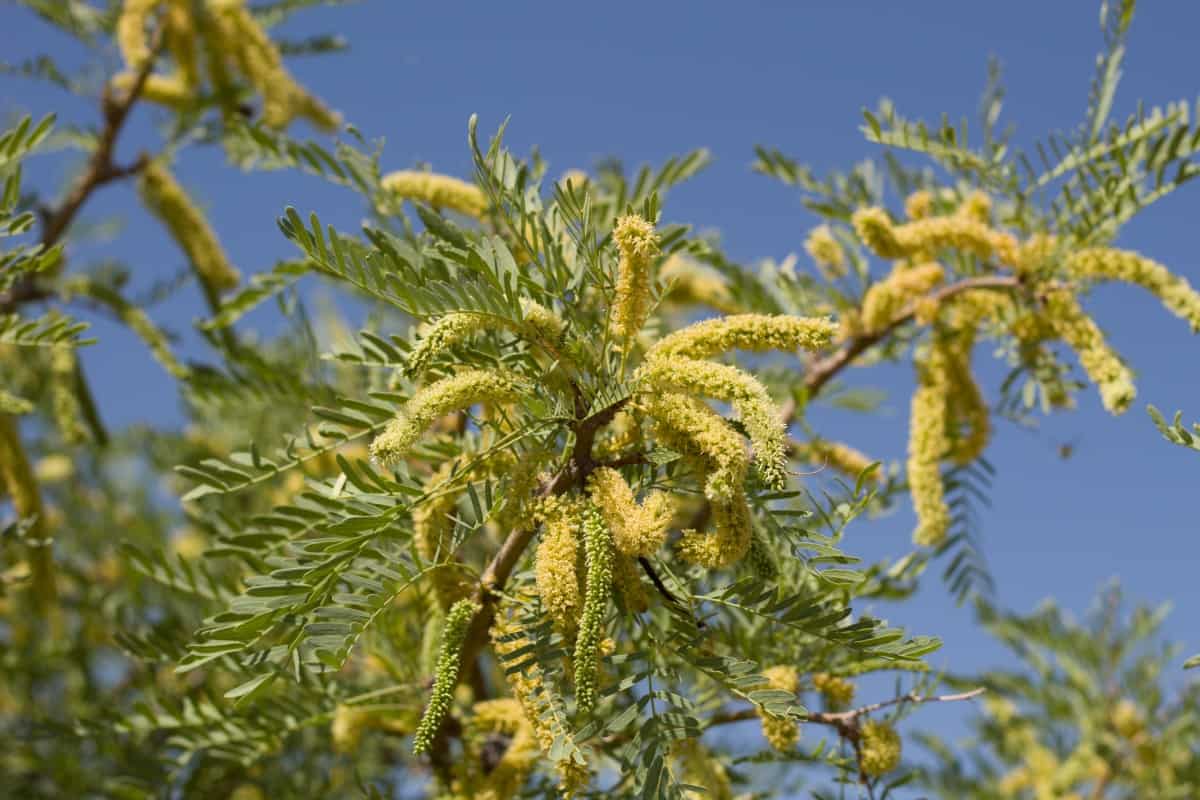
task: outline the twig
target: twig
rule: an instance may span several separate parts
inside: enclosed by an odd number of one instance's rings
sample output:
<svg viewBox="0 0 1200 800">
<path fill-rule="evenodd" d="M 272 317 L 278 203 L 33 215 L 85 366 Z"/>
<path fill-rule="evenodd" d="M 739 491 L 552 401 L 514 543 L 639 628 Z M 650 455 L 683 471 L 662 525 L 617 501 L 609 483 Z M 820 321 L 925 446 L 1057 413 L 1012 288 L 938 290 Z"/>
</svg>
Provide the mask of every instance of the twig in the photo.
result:
<svg viewBox="0 0 1200 800">
<path fill-rule="evenodd" d="M 979 687 L 969 691 L 955 694 L 939 695 L 922 695 L 911 692 L 901 696 L 841 712 L 813 712 L 798 718 L 802 721 L 827 725 L 837 728 L 839 732 L 852 738 L 858 735 L 858 721 L 860 717 L 888 707 L 907 704 L 914 705 L 937 702 L 959 702 L 973 699 L 985 693 L 986 687 Z M 758 712 L 753 709 L 743 709 L 738 711 L 716 714 L 708 720 L 708 727 L 758 719 Z"/>
</svg>

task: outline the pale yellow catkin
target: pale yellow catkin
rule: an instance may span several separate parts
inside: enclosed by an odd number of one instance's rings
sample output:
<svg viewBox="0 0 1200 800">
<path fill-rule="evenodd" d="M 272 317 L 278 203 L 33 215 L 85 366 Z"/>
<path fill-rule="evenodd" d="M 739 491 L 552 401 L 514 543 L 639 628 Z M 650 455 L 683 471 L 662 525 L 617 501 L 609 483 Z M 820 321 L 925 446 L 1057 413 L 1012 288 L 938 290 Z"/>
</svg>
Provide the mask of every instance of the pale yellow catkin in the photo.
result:
<svg viewBox="0 0 1200 800">
<path fill-rule="evenodd" d="M 665 300 L 674 304 L 706 306 L 726 314 L 736 314 L 743 310 L 742 305 L 733 298 L 728 282 L 720 273 L 683 255 L 671 254 L 658 269 L 658 278 L 665 287 Z"/>
<path fill-rule="evenodd" d="M 1081 365 L 1091 381 L 1098 387 L 1104 408 L 1113 414 L 1120 414 L 1127 410 L 1136 396 L 1136 390 L 1131 372 L 1111 348 L 1097 325 L 1083 310 L 1074 296 L 1067 291 L 1054 291 L 1045 296 L 1044 316 L 1054 333 L 1076 351 Z"/>
<path fill-rule="evenodd" d="M 853 480 L 857 479 L 865 469 L 876 461 L 866 454 L 847 444 L 823 439 L 815 439 L 796 448 L 796 455 L 818 465 L 827 467 Z M 881 481 L 880 472 L 877 468 L 869 476 L 868 483 L 877 484 Z"/>
<path fill-rule="evenodd" d="M 935 262 L 928 262 L 913 266 L 899 265 L 883 280 L 872 285 L 864 295 L 860 319 L 865 332 L 875 332 L 883 329 L 905 310 L 911 302 L 943 282 L 945 275 L 944 267 Z"/>
<path fill-rule="evenodd" d="M 437 418 L 454 411 L 461 410 L 482 402 L 501 404 L 514 401 L 520 396 L 523 381 L 515 374 L 502 370 L 469 369 L 435 382 L 421 389 L 412 396 L 404 408 L 371 443 L 371 455 L 385 465 L 394 465 L 404 458 L 419 439 Z"/>
<path fill-rule="evenodd" d="M 194 97 L 194 90 L 185 83 L 179 75 L 165 75 L 151 74 L 146 78 L 139 96 L 143 100 L 170 108 L 177 109 L 183 108 L 190 104 Z M 135 72 L 125 71 L 114 76 L 111 82 L 113 88 L 122 93 L 126 93 L 132 90 L 136 82 L 137 76 Z"/>
<path fill-rule="evenodd" d="M 753 538 L 752 516 L 745 495 L 741 494 L 727 500 L 721 500 L 712 502 L 713 532 L 707 533 L 685 529 L 678 545 L 680 556 L 685 560 L 708 569 L 720 569 L 738 562 L 750 551 Z"/>
<path fill-rule="evenodd" d="M 1012 264 L 1017 259 L 1017 241 L 1009 234 L 996 231 L 968 215 L 960 214 L 922 219 L 896 226 L 883 208 L 874 207 L 857 210 L 851 219 L 860 239 L 878 256 L 888 259 L 900 259 L 944 249 L 951 249 L 971 254 L 983 260 L 995 257 L 1005 264 Z"/>
<path fill-rule="evenodd" d="M 162 0 L 124 0 L 116 23 L 115 38 L 123 59 L 127 66 L 134 70 L 140 69 L 145 62 L 151 55 L 147 29 L 152 17 Z"/>
<path fill-rule="evenodd" d="M 1194 332 L 1200 332 L 1200 296 L 1185 278 L 1173 274 L 1165 266 L 1131 251 L 1108 248 L 1087 248 L 1071 253 L 1065 260 L 1065 269 L 1068 275 L 1076 279 L 1097 280 L 1116 280 L 1138 285 L 1155 295 L 1169 311 L 1186 321 Z"/>
<path fill-rule="evenodd" d="M 773 749 L 783 752 L 788 751 L 795 747 L 800 738 L 800 724 L 797 720 L 785 717 L 777 717 L 759 710 L 763 735 Z M 763 672 L 767 688 L 795 693 L 799 686 L 799 674 L 795 667 L 788 665 L 780 665 L 767 668 Z"/>
<path fill-rule="evenodd" d="M 907 472 L 907 477 L 917 522 L 913 540 L 917 545 L 935 547 L 945 540 L 950 525 L 950 514 L 945 499 L 943 482 L 940 469 L 940 460 L 949 448 L 950 441 L 946 427 L 948 408 L 948 387 L 946 377 L 935 356 L 918 366 L 918 385 L 911 400 Z"/>
<path fill-rule="evenodd" d="M 659 549 L 665 541 L 669 526 L 674 516 L 674 507 L 669 495 L 658 491 L 649 493 L 642 504 L 638 504 L 631 488 L 622 475 L 615 469 L 602 467 L 593 471 L 588 483 L 591 498 L 599 509 L 612 533 L 617 551 L 624 555 L 634 557 L 651 555 Z"/>
<path fill-rule="evenodd" d="M 581 546 L 583 504 L 576 498 L 560 496 L 544 499 L 539 515 L 543 522 L 541 539 L 535 554 L 535 585 L 543 607 L 558 629 L 568 635 L 573 635 L 577 627 L 583 601 L 579 565 L 582 555 Z"/>
<path fill-rule="evenodd" d="M 845 252 L 828 225 L 820 225 L 810 231 L 804 243 L 805 250 L 815 263 L 822 274 L 828 279 L 835 279 L 845 276 L 847 267 Z"/>
<path fill-rule="evenodd" d="M 735 496 L 743 494 L 748 461 L 745 447 L 741 438 L 716 412 L 699 400 L 677 393 L 654 393 L 640 399 L 639 405 L 653 421 L 656 436 L 666 446 L 681 452 L 700 456 L 707 464 L 704 492 L 710 500 L 727 502 Z"/>
<path fill-rule="evenodd" d="M 402 170 L 389 173 L 381 178 L 381 187 L 400 199 L 422 202 L 437 209 L 449 209 L 473 218 L 480 219 L 484 216 L 488 206 L 486 196 L 477 186 L 454 177 L 429 172 L 410 170 Z"/>
<path fill-rule="evenodd" d="M 661 339 L 647 352 L 647 359 L 676 357 L 702 359 L 737 350 L 756 352 L 778 351 L 793 352 L 800 350 L 815 352 L 831 343 L 838 331 L 837 324 L 825 317 L 806 317 L 778 314 L 738 314 L 710 319 L 692 324 Z"/>
<path fill-rule="evenodd" d="M 191 89 L 195 89 L 199 83 L 199 64 L 197 49 L 198 31 L 192 14 L 192 0 L 165 0 L 165 5 L 163 18 L 166 46 L 176 64 L 176 74 L 180 82 Z"/>
<path fill-rule="evenodd" d="M 611 329 L 614 335 L 626 340 L 636 335 L 645 323 L 650 307 L 651 267 L 659 252 L 657 236 L 652 223 L 635 214 L 629 214 L 618 219 L 612 233 L 619 255 L 617 280 L 610 320 Z"/>
<path fill-rule="evenodd" d="M 146 164 L 139 177 L 139 188 L 144 204 L 163 224 L 188 258 L 198 278 L 215 295 L 238 286 L 240 275 L 228 259 L 215 233 L 204 216 L 171 173 L 163 161 L 156 159 Z"/>
</svg>

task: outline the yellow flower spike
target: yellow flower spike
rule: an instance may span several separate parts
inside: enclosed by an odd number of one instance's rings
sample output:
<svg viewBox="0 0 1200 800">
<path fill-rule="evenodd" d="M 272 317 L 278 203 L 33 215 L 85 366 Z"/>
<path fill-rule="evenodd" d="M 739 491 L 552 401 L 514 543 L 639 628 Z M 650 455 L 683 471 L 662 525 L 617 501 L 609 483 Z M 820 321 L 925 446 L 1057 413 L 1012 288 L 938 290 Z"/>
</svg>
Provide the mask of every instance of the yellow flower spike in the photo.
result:
<svg viewBox="0 0 1200 800">
<path fill-rule="evenodd" d="M 800 448 L 798 455 L 815 464 L 826 466 L 855 481 L 861 473 L 877 460 L 844 443 L 817 439 L 807 443 Z M 868 483 L 875 484 L 880 482 L 880 470 L 875 470 L 868 479 Z"/>
<path fill-rule="evenodd" d="M 361 741 L 364 731 L 369 727 L 371 720 L 371 712 L 362 709 L 339 703 L 334 712 L 334 716 L 330 726 L 330 734 L 334 750 L 338 753 L 350 753 L 357 749 Z"/>
<path fill-rule="evenodd" d="M 55 423 L 63 439 L 67 444 L 76 445 L 86 442 L 90 438 L 78 394 L 77 361 L 75 351 L 69 347 L 52 347 L 50 354 L 50 370 L 51 374 L 50 389 L 52 409 Z"/>
<path fill-rule="evenodd" d="M 860 743 L 860 766 L 864 774 L 873 777 L 879 777 L 895 769 L 900 763 L 902 744 L 899 734 L 888 724 L 871 720 L 862 725 Z"/>
<path fill-rule="evenodd" d="M 617 594 L 620 598 L 626 611 L 632 614 L 640 614 L 648 609 L 650 597 L 641 576 L 641 571 L 637 562 L 634 558 L 622 553 L 617 553 L 614 559 L 613 582 Z"/>
<path fill-rule="evenodd" d="M 943 345 L 943 353 L 940 362 L 948 384 L 948 410 L 956 423 L 965 428 L 965 434 L 956 437 L 953 450 L 951 454 L 956 463 L 963 465 L 970 463 L 981 455 L 990 441 L 991 433 L 990 413 L 983 395 L 971 371 L 970 362 L 975 340 L 975 327 L 961 328 Z"/>
<path fill-rule="evenodd" d="M 633 557 L 650 555 L 657 551 L 665 541 L 668 528 L 675 514 L 674 504 L 668 494 L 656 491 L 649 494 L 641 506 L 637 504 L 631 489 L 621 474 L 611 468 L 598 468 L 590 475 L 588 486 L 593 501 L 599 509 L 611 531 L 618 551 L 624 555 Z"/>
<path fill-rule="evenodd" d="M 663 358 L 681 358 L 702 359 L 736 350 L 759 352 L 773 351 L 794 352 L 799 349 L 817 351 L 831 343 L 838 332 L 838 325 L 828 318 L 759 314 L 738 314 L 701 321 L 668 335 L 655 344 L 647 354 L 647 360 Z"/>
<path fill-rule="evenodd" d="M 736 563 L 750 551 L 753 539 L 752 517 L 745 496 L 741 494 L 727 500 L 714 501 L 711 507 L 715 532 L 707 534 L 693 530 L 685 530 L 678 544 L 680 556 L 685 560 L 708 569 L 720 569 Z"/>
<path fill-rule="evenodd" d="M 477 332 L 489 329 L 494 325 L 494 320 L 487 315 L 473 312 L 457 312 L 444 315 L 422 333 L 422 337 L 407 357 L 406 373 L 412 378 L 422 375 L 435 357 L 446 350 L 462 342 Z"/>
<path fill-rule="evenodd" d="M 533 728 L 524 714 L 520 702 L 512 698 L 498 698 L 478 702 L 473 708 L 473 715 L 465 722 L 469 732 L 476 735 L 489 733 L 500 734 L 510 737 L 508 745 L 500 759 L 491 770 L 484 775 L 481 784 L 471 795 L 479 800 L 507 800 L 517 795 L 530 775 L 540 755 L 538 745 Z"/>
<path fill-rule="evenodd" d="M 949 248 L 970 253 L 982 259 L 997 257 L 1005 264 L 1016 260 L 1017 242 L 1010 234 L 998 232 L 968 215 L 955 215 L 926 218 L 896 226 L 883 208 L 871 207 L 855 211 L 852 221 L 861 240 L 877 255 L 883 258 L 893 260 Z"/>
<path fill-rule="evenodd" d="M 1038 233 L 1032 235 L 1020 243 L 1015 261 L 1013 265 L 1014 271 L 1021 275 L 1028 275 L 1047 270 L 1053 265 L 1054 259 L 1059 253 L 1059 241 L 1057 237 L 1043 233 Z"/>
<path fill-rule="evenodd" d="M 821 672 L 814 674 L 812 678 L 813 687 L 821 694 L 828 709 L 834 711 L 844 709 L 850 705 L 855 695 L 855 685 L 844 678 Z"/>
<path fill-rule="evenodd" d="M 741 305 L 734 300 L 726 280 L 719 272 L 678 253 L 668 257 L 658 269 L 658 279 L 666 288 L 665 300 L 678 304 L 707 306 L 726 314 L 736 314 L 742 310 Z"/>
<path fill-rule="evenodd" d="M 861 323 L 867 331 L 872 332 L 883 329 L 905 309 L 909 302 L 922 295 L 941 283 L 945 276 L 945 269 L 935 261 L 910 267 L 898 265 L 885 279 L 874 284 L 867 290 L 862 303 Z"/>
<path fill-rule="evenodd" d="M 139 177 L 139 188 L 144 204 L 163 224 L 188 258 L 198 278 L 212 294 L 217 295 L 238 285 L 241 276 L 228 259 L 215 233 L 204 216 L 171 173 L 163 161 L 156 159 L 146 164 Z"/>
<path fill-rule="evenodd" d="M 194 90 L 178 75 L 162 75 L 152 74 L 147 77 L 139 97 L 149 102 L 175 109 L 183 108 L 193 100 Z M 112 88 L 120 92 L 125 93 L 132 90 L 137 78 L 135 72 L 128 71 L 116 74 L 111 81 Z"/>
<path fill-rule="evenodd" d="M 426 386 L 414 394 L 405 407 L 371 443 L 371 456 L 385 465 L 394 465 L 404 458 L 422 435 L 438 418 L 453 411 L 461 410 L 481 402 L 504 403 L 516 400 L 521 392 L 522 380 L 513 373 L 502 370 L 469 369 Z"/>
<path fill-rule="evenodd" d="M 918 190 L 911 193 L 905 200 L 905 211 L 907 219 L 911 221 L 920 220 L 930 217 L 933 212 L 935 199 L 933 193 L 928 190 Z"/>
<path fill-rule="evenodd" d="M 1114 415 L 1126 412 L 1136 395 L 1132 374 L 1108 344 L 1098 326 L 1083 310 L 1073 295 L 1065 291 L 1055 291 L 1045 296 L 1045 317 L 1055 334 L 1076 351 L 1081 365 L 1091 381 L 1098 386 L 1104 408 Z"/>
<path fill-rule="evenodd" d="M 671 755 L 680 762 L 683 783 L 706 790 L 702 792 L 685 790 L 683 797 L 687 800 L 733 800 L 734 796 L 731 779 L 723 763 L 696 738 L 688 738 L 675 741 L 671 747 Z"/>
<path fill-rule="evenodd" d="M 922 365 L 919 371 L 919 383 L 911 398 L 907 477 L 918 524 L 913 537 L 914 543 L 920 546 L 936 547 L 946 538 L 950 524 L 950 513 L 945 501 L 943 483 L 939 464 L 950 445 L 946 424 L 948 409 L 948 386 L 944 375 L 937 364 L 935 355 L 932 359 L 935 363 Z"/>
<path fill-rule="evenodd" d="M 447 613 L 440 640 L 437 670 L 430 699 L 414 734 L 413 753 L 419 755 L 428 751 L 444 719 L 450 708 L 461 665 L 461 650 L 473 617 L 481 607 L 467 598 L 456 602 Z"/>
<path fill-rule="evenodd" d="M 402 170 L 386 174 L 381 180 L 381 187 L 399 199 L 419 201 L 438 209 L 448 209 L 476 219 L 484 218 L 488 203 L 483 191 L 473 184 L 453 177 L 429 172 L 409 170 Z"/>
<path fill-rule="evenodd" d="M 1134 252 L 1109 248 L 1089 248 L 1072 253 L 1065 261 L 1065 269 L 1072 278 L 1096 280 L 1116 280 L 1138 285 L 1155 295 L 1169 311 L 1188 322 L 1193 332 L 1200 332 L 1200 296 L 1185 278 L 1172 274 L 1165 266 Z"/>
<path fill-rule="evenodd" d="M 885 210 L 877 207 L 858 209 L 852 216 L 852 223 L 859 238 L 872 252 L 885 259 L 898 259 L 907 256 L 907 250 L 896 237 L 896 227 Z"/>
<path fill-rule="evenodd" d="M 733 366 L 684 358 L 655 357 L 647 360 L 634 377 L 645 392 L 677 391 L 711 398 L 730 403 L 742 421 L 752 444 L 756 469 L 769 487 L 780 489 L 787 484 L 787 431 L 780 411 L 763 385 L 751 375 Z"/>
<path fill-rule="evenodd" d="M 846 273 L 846 257 L 841 245 L 834 236 L 828 225 L 820 225 L 810 230 L 803 247 L 826 279 L 833 279 L 843 277 Z"/>
<path fill-rule="evenodd" d="M 742 492 L 748 465 L 747 453 L 741 437 L 715 411 L 700 401 L 678 393 L 658 393 L 645 398 L 640 402 L 644 411 L 654 422 L 656 436 L 667 446 L 678 451 L 702 457 L 708 466 L 704 490 L 707 498 L 714 501 L 727 500 Z"/>
<path fill-rule="evenodd" d="M 166 4 L 164 19 L 166 44 L 176 64 L 179 78 L 184 85 L 193 89 L 199 85 L 198 57 L 196 48 L 197 32 L 192 13 L 192 0 L 165 0 Z"/>
<path fill-rule="evenodd" d="M 649 313 L 651 266 L 659 251 L 657 237 L 652 223 L 633 213 L 617 219 L 612 235 L 620 256 L 611 320 L 611 329 L 615 335 L 626 340 L 634 336 L 641 330 Z"/>
<path fill-rule="evenodd" d="M 571 635 L 576 629 L 582 604 L 578 572 L 579 544 L 583 509 L 578 501 L 564 497 L 545 498 L 540 516 L 544 519 L 542 538 L 535 555 L 535 585 L 543 606 L 560 631 Z"/>
<path fill-rule="evenodd" d="M 586 590 L 574 655 L 574 663 L 577 705 L 581 713 L 589 714 L 594 710 L 597 699 L 597 677 L 604 620 L 612 591 L 613 565 L 613 545 L 612 536 L 598 510 L 592 507 L 585 511 L 583 524 L 584 542 L 587 566 Z"/>
<path fill-rule="evenodd" d="M 986 225 L 990 223 L 992 210 L 992 199 L 986 194 L 979 191 L 973 191 L 964 198 L 956 213 L 982 224 Z"/>
<path fill-rule="evenodd" d="M 796 720 L 784 717 L 777 717 L 764 713 L 760 708 L 759 713 L 764 737 L 773 748 L 784 753 L 795 747 L 800 738 L 800 723 Z M 799 686 L 799 676 L 795 666 L 779 665 L 764 669 L 763 676 L 766 680 L 766 688 L 781 690 L 795 693 Z"/>
<path fill-rule="evenodd" d="M 263 123 L 270 128 L 284 128 L 296 117 L 303 116 L 319 128 L 330 130 L 340 125 L 340 117 L 325 107 L 294 80 L 284 67 L 281 53 L 265 31 L 246 7 L 243 0 L 209 0 L 209 6 L 217 29 L 212 37 L 221 41 L 220 51 L 214 55 L 218 58 L 230 56 L 247 80 L 263 98 Z"/>
<path fill-rule="evenodd" d="M 138 70 L 151 55 L 147 31 L 147 26 L 153 14 L 163 0 L 124 0 L 116 23 L 115 38 L 125 64 L 133 70 Z"/>
<path fill-rule="evenodd" d="M 522 297 L 520 301 L 525 328 L 531 337 L 537 341 L 547 343 L 557 342 L 562 337 L 564 326 L 563 320 L 555 313 L 535 301 Z"/>
</svg>

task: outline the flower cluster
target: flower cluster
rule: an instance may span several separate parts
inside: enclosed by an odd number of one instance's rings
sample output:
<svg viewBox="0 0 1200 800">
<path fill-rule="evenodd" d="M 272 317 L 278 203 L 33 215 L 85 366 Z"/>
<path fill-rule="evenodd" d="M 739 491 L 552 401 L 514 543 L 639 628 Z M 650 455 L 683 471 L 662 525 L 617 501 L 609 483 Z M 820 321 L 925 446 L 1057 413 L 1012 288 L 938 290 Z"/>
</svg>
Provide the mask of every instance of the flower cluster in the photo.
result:
<svg viewBox="0 0 1200 800">
<path fill-rule="evenodd" d="M 429 172 L 410 170 L 390 172 L 381 179 L 381 187 L 399 199 L 419 201 L 438 209 L 448 209 L 479 220 L 484 216 L 488 205 L 486 197 L 476 185 L 453 177 Z"/>
<path fill-rule="evenodd" d="M 804 244 L 805 249 L 825 278 L 834 279 L 846 275 L 846 256 L 841 244 L 835 238 L 831 229 L 826 225 L 820 225 L 809 232 Z"/>
<path fill-rule="evenodd" d="M 822 468 L 827 467 L 854 481 L 876 460 L 847 444 L 820 439 L 815 439 L 795 448 L 795 455 Z M 869 483 L 878 483 L 880 479 L 879 470 L 872 472 L 868 478 Z"/>
<path fill-rule="evenodd" d="M 561 496 L 544 498 L 538 515 L 542 522 L 542 536 L 536 552 L 535 583 L 543 607 L 559 629 L 568 635 L 574 633 L 578 624 L 583 594 L 580 584 L 579 565 L 579 540 L 582 527 L 583 503 L 576 496 Z"/>
<path fill-rule="evenodd" d="M 759 709 L 763 735 L 773 749 L 783 752 L 790 750 L 795 747 L 800 737 L 800 724 L 797 720 L 785 717 L 777 717 Z M 799 687 L 799 675 L 795 666 L 779 665 L 764 669 L 763 676 L 766 680 L 766 688 L 795 693 Z"/>
<path fill-rule="evenodd" d="M 909 303 L 943 282 L 945 275 L 945 269 L 937 262 L 928 262 L 911 266 L 901 260 L 887 278 L 872 285 L 864 296 L 861 313 L 861 321 L 864 332 L 875 332 L 883 329 L 896 318 Z"/>
<path fill-rule="evenodd" d="M 899 734 L 889 724 L 872 720 L 865 723 L 861 729 L 859 747 L 860 754 L 859 761 L 862 772 L 869 777 L 879 777 L 895 769 L 900 763 L 902 744 Z"/>
<path fill-rule="evenodd" d="M 855 695 L 856 687 L 852 682 L 844 678 L 832 675 L 828 673 L 821 672 L 813 674 L 811 678 L 814 689 L 822 695 L 826 707 L 830 710 L 840 710 L 849 706 Z"/>
<path fill-rule="evenodd" d="M 649 492 L 642 504 L 637 503 L 630 486 L 618 471 L 608 468 L 598 468 L 589 477 L 589 489 L 592 500 L 599 509 L 612 533 L 617 552 L 632 557 L 651 555 L 663 545 L 675 513 L 674 503 L 669 495 L 660 491 Z"/>
<path fill-rule="evenodd" d="M 652 223 L 633 213 L 618 219 L 612 235 L 620 255 L 615 295 L 611 312 L 611 327 L 614 334 L 622 339 L 633 337 L 641 330 L 649 313 L 650 297 L 651 267 L 659 252 L 657 237 Z"/>
</svg>

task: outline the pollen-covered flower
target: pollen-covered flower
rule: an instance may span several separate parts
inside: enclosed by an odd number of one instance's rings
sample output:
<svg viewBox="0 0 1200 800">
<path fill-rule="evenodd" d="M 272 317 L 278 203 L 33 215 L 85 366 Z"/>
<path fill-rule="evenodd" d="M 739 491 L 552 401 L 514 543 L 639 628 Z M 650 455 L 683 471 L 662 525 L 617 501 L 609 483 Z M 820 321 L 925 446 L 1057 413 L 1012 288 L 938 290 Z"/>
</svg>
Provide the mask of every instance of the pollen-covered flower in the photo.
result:
<svg viewBox="0 0 1200 800">
<path fill-rule="evenodd" d="M 551 310 L 534 301 L 527 298 L 521 298 L 520 302 L 524 323 L 523 329 L 536 341 L 547 343 L 558 341 L 562 336 L 564 325 L 563 319 Z"/>
<path fill-rule="evenodd" d="M 848 444 L 820 439 L 815 439 L 798 448 L 797 455 L 815 464 L 826 466 L 851 479 L 857 479 L 867 467 L 877 461 Z M 869 484 L 880 482 L 879 470 L 872 472 L 868 479 Z"/>
<path fill-rule="evenodd" d="M 834 236 L 832 231 L 828 225 L 819 225 L 810 231 L 804 243 L 804 248 L 825 277 L 831 279 L 841 277 L 846 274 L 846 259 L 844 251 L 841 245 Z"/>
<path fill-rule="evenodd" d="M 613 565 L 613 539 L 600 513 L 593 506 L 585 509 L 583 527 L 587 572 L 585 597 L 574 654 L 574 662 L 577 705 L 583 714 L 590 713 L 596 705 L 598 665 L 604 620 L 612 591 Z"/>
<path fill-rule="evenodd" d="M 691 530 L 685 530 L 678 544 L 679 554 L 685 560 L 708 569 L 720 569 L 731 565 L 742 559 L 750 550 L 753 538 L 752 516 L 744 494 L 739 494 L 727 500 L 713 501 L 712 508 L 714 532 L 708 533 Z"/>
<path fill-rule="evenodd" d="M 473 184 L 453 177 L 429 172 L 410 170 L 401 170 L 389 173 L 381 179 L 381 187 L 400 199 L 419 201 L 438 209 L 446 208 L 477 219 L 483 218 L 488 204 L 483 191 Z"/>
<path fill-rule="evenodd" d="M 683 255 L 676 253 L 668 257 L 658 269 L 658 278 L 665 287 L 664 299 L 672 303 L 707 306 L 726 314 L 737 314 L 743 307 L 733 298 L 728 282 L 719 272 Z"/>
<path fill-rule="evenodd" d="M 516 374 L 502 370 L 469 369 L 440 380 L 423 388 L 414 394 L 403 409 L 371 443 L 371 455 L 385 465 L 394 465 L 408 453 L 412 447 L 436 419 L 448 413 L 466 408 L 480 402 L 501 403 L 514 401 L 520 394 L 523 382 Z"/>
<path fill-rule="evenodd" d="M 704 494 L 713 502 L 728 501 L 744 492 L 743 486 L 748 466 L 746 450 L 742 439 L 715 411 L 699 400 L 677 393 L 664 392 L 648 394 L 639 401 L 641 407 L 654 423 L 656 436 L 664 445 L 681 452 L 700 456 L 707 464 Z"/>
<path fill-rule="evenodd" d="M 461 650 L 472 620 L 481 608 L 468 598 L 455 603 L 447 613 L 441 635 L 436 675 L 430 699 L 414 734 L 413 752 L 418 755 L 428 751 L 451 705 L 461 665 Z"/>
<path fill-rule="evenodd" d="M 785 717 L 777 717 L 764 712 L 760 708 L 759 712 L 764 737 L 775 750 L 785 752 L 794 748 L 799 740 L 800 732 L 800 723 L 796 720 Z M 795 666 L 779 665 L 764 669 L 763 676 L 766 680 L 766 688 L 796 693 L 799 685 L 799 676 Z"/>
<path fill-rule="evenodd" d="M 588 487 L 593 501 L 599 509 L 612 533 L 617 550 L 624 555 L 633 557 L 650 555 L 657 551 L 665 541 L 668 527 L 673 519 L 675 511 L 670 495 L 659 491 L 649 493 L 641 505 L 637 504 L 631 488 L 620 473 L 613 469 L 601 467 L 595 470 L 589 478 Z"/>
<path fill-rule="evenodd" d="M 828 709 L 836 711 L 848 707 L 853 700 L 855 693 L 855 686 L 850 680 L 822 672 L 813 674 L 812 679 L 813 687 L 821 694 Z"/>
<path fill-rule="evenodd" d="M 865 294 L 862 305 L 861 322 L 866 331 L 871 332 L 883 329 L 901 313 L 911 301 L 938 285 L 944 280 L 945 269 L 937 262 L 928 262 L 913 266 L 898 264 L 885 279 L 872 285 Z"/>
<path fill-rule="evenodd" d="M 624 608 L 629 614 L 640 614 L 648 609 L 650 598 L 641 576 L 641 571 L 635 558 L 619 552 L 614 557 L 613 583 L 616 595 L 620 598 Z"/>
<path fill-rule="evenodd" d="M 950 514 L 945 500 L 940 461 L 949 449 L 950 442 L 946 426 L 948 410 L 948 383 L 934 356 L 933 363 L 926 362 L 919 370 L 919 383 L 911 399 L 907 478 L 918 523 L 913 537 L 914 543 L 923 546 L 937 546 L 946 538 L 950 524 Z"/>
<path fill-rule="evenodd" d="M 535 584 L 543 606 L 560 631 L 571 634 L 576 629 L 582 604 L 582 597 L 578 571 L 579 549 L 583 518 L 583 505 L 578 500 L 565 496 L 544 498 L 539 516 L 543 521 L 543 533 L 535 557 Z"/>
<path fill-rule="evenodd" d="M 494 324 L 493 318 L 484 314 L 472 312 L 454 312 L 441 317 L 435 323 L 422 333 L 419 343 L 410 352 L 407 359 L 406 372 L 411 377 L 421 376 L 434 358 L 441 353 L 465 340 L 476 333 L 487 329 Z"/>
<path fill-rule="evenodd" d="M 1117 280 L 1139 285 L 1154 294 L 1172 313 L 1188 322 L 1193 332 L 1200 332 L 1200 296 L 1185 278 L 1172 274 L 1165 266 L 1131 251 L 1108 248 L 1088 248 L 1070 254 L 1065 261 L 1065 268 L 1070 277 L 1094 280 Z"/>
<path fill-rule="evenodd" d="M 1081 365 L 1091 381 L 1098 386 L 1104 407 L 1111 413 L 1119 414 L 1127 410 L 1136 395 L 1132 374 L 1108 344 L 1098 326 L 1083 310 L 1073 295 L 1065 291 L 1055 291 L 1046 295 L 1044 312 L 1046 320 L 1056 335 L 1076 351 Z"/>
<path fill-rule="evenodd" d="M 958 214 L 922 219 L 896 226 L 883 208 L 871 207 L 855 211 L 852 220 L 860 239 L 877 255 L 886 259 L 899 259 L 947 248 L 969 253 L 983 259 L 996 257 L 1005 264 L 1016 260 L 1017 241 L 1009 234 L 996 231 L 968 215 Z"/>
<path fill-rule="evenodd" d="M 625 339 L 636 335 L 644 324 L 649 313 L 651 266 L 659 251 L 657 236 L 652 223 L 635 214 L 629 214 L 618 219 L 612 233 L 620 256 L 611 320 L 611 326 L 614 334 Z"/>
<path fill-rule="evenodd" d="M 879 777 L 895 769 L 900 763 L 902 744 L 899 734 L 888 724 L 871 720 L 862 725 L 860 744 L 860 766 L 863 773 L 871 777 Z"/>
<path fill-rule="evenodd" d="M 815 352 L 828 345 L 837 333 L 837 324 L 827 318 L 761 314 L 738 314 L 714 318 L 695 323 L 668 335 L 655 344 L 647 354 L 647 359 L 670 358 L 702 359 L 737 350 L 760 352 L 772 351 L 793 352 L 799 349 Z"/>
<path fill-rule="evenodd" d="M 206 219 L 161 160 L 149 161 L 140 173 L 139 188 L 144 204 L 164 225 L 187 256 L 198 277 L 214 295 L 237 286 L 241 276 L 229 261 L 214 232 Z"/>
<path fill-rule="evenodd" d="M 745 427 L 753 448 L 755 466 L 767 485 L 777 489 L 785 486 L 787 478 L 786 428 L 779 410 L 762 384 L 752 376 L 733 366 L 684 358 L 655 357 L 647 360 L 639 370 L 636 379 L 645 392 L 675 391 L 716 399 L 731 404 Z"/>
<path fill-rule="evenodd" d="M 908 220 L 913 221 L 927 218 L 933 214 L 935 197 L 931 191 L 922 189 L 913 192 L 905 199 L 905 212 Z"/>
</svg>

